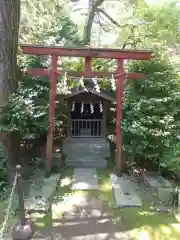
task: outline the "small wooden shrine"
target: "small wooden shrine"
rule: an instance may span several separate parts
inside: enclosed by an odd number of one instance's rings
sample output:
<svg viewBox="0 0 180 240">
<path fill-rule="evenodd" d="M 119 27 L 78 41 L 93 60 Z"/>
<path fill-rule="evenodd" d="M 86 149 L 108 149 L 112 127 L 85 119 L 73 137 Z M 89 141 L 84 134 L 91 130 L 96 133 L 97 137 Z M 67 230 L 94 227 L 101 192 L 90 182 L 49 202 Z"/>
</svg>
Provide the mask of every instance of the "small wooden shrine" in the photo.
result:
<svg viewBox="0 0 180 240">
<path fill-rule="evenodd" d="M 68 107 L 68 120 L 67 127 L 68 131 L 67 133 L 67 137 L 76 138 L 102 138 L 106 137 L 106 123 L 107 109 L 110 102 L 115 100 L 109 93 L 102 90 L 95 90 L 93 84 L 90 84 L 84 88 L 78 88 L 72 89 L 71 93 L 64 99 L 67 101 Z"/>
</svg>

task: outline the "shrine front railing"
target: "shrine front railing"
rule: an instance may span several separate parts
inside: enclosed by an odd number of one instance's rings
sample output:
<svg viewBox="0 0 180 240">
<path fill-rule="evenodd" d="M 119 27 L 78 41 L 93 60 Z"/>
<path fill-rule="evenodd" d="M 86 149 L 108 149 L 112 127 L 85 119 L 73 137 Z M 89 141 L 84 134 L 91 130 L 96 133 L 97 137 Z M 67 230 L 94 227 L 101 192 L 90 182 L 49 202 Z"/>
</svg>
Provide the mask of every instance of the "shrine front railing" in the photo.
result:
<svg viewBox="0 0 180 240">
<path fill-rule="evenodd" d="M 71 137 L 93 137 L 91 138 L 98 137 L 102 137 L 102 128 L 103 124 L 102 123 L 102 119 L 72 119 L 71 122 Z"/>
</svg>

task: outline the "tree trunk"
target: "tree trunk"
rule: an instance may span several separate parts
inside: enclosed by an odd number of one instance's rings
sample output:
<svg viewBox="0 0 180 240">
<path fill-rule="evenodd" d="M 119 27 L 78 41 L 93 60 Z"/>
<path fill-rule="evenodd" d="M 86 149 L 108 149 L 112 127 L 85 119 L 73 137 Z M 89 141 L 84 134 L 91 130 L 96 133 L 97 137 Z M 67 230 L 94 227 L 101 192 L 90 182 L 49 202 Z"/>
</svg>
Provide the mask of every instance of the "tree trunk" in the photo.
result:
<svg viewBox="0 0 180 240">
<path fill-rule="evenodd" d="M 1 109 L 6 106 L 9 97 L 14 93 L 18 86 L 18 80 L 16 76 L 17 66 L 17 62 L 18 40 L 19 31 L 20 11 L 20 0 L 1 0 L 0 3 L 0 107 Z M 19 145 L 18 140 L 15 136 L 15 134 L 6 134 L 2 143 L 4 148 L 7 152 L 8 156 L 8 166 L 13 167 L 18 157 L 19 150 L 17 145 Z"/>
<path fill-rule="evenodd" d="M 86 23 L 84 28 L 83 41 L 84 45 L 90 45 L 91 41 L 91 35 L 93 23 L 95 16 L 95 15 L 97 11 L 97 7 L 101 6 L 104 1 L 105 0 L 89 0 L 90 5 L 89 7 L 89 11 Z"/>
</svg>

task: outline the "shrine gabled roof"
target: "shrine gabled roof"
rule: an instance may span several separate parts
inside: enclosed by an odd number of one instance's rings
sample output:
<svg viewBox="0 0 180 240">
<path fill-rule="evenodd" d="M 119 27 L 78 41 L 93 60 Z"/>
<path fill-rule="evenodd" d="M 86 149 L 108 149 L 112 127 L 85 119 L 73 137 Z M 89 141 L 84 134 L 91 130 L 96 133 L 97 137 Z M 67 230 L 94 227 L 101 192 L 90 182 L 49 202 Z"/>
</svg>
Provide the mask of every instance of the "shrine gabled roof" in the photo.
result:
<svg viewBox="0 0 180 240">
<path fill-rule="evenodd" d="M 105 91 L 103 90 L 97 91 L 91 88 L 85 88 L 87 89 L 81 88 L 73 88 L 75 89 L 71 89 L 71 93 L 67 95 L 64 99 L 66 100 L 70 98 L 78 95 L 84 93 L 88 93 L 86 94 L 90 93 L 105 99 L 109 101 L 113 101 L 111 102 L 115 101 L 115 99 L 112 94 L 111 92 Z"/>
</svg>

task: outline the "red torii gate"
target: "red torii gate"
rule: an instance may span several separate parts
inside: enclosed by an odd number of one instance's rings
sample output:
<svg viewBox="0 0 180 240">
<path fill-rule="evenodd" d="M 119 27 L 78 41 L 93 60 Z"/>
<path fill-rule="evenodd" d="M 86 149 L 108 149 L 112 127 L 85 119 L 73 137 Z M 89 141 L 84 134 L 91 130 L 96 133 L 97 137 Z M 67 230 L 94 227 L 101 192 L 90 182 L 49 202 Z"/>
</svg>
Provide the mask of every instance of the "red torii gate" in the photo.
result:
<svg viewBox="0 0 180 240">
<path fill-rule="evenodd" d="M 116 163 L 117 173 L 121 173 L 122 167 L 121 157 L 122 147 L 122 141 L 121 126 L 120 122 L 122 118 L 123 95 L 124 89 L 124 76 L 127 76 L 127 78 L 134 79 L 144 78 L 146 76 L 141 73 L 126 73 L 124 70 L 124 60 L 148 60 L 152 58 L 152 51 L 130 50 L 111 49 L 97 48 L 69 48 L 49 46 L 29 45 L 21 45 L 22 50 L 24 54 L 35 55 L 51 55 L 51 70 L 42 68 L 32 68 L 27 70 L 27 74 L 28 73 L 35 76 L 50 76 L 50 84 L 49 117 L 49 131 L 47 139 L 46 155 L 48 170 L 51 171 L 51 167 L 53 146 L 54 117 L 55 109 L 56 85 L 58 76 L 64 74 L 58 70 L 58 56 L 71 57 L 85 57 L 84 68 L 85 68 L 83 72 L 66 71 L 68 75 L 78 77 L 83 77 L 87 78 L 96 77 L 110 77 L 114 74 L 117 78 L 116 89 Z M 117 69 L 115 73 L 109 72 L 93 72 L 92 67 L 92 58 L 100 58 L 117 59 Z"/>
</svg>

